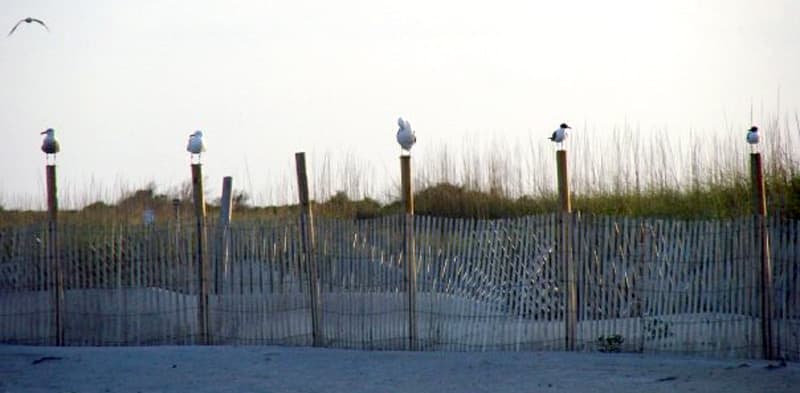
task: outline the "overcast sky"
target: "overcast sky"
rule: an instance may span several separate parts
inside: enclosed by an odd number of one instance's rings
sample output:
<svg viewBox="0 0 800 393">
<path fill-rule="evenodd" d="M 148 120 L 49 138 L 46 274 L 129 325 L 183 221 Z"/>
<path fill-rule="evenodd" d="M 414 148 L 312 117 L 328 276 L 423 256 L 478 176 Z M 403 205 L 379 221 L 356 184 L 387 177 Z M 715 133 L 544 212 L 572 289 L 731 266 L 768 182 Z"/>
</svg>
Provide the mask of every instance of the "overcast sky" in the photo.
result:
<svg viewBox="0 0 800 393">
<path fill-rule="evenodd" d="M 58 158 L 60 187 L 72 204 L 152 182 L 165 190 L 186 181 L 190 174 L 185 146 L 188 134 L 199 128 L 206 133 L 209 145 L 203 167 L 216 196 L 222 176 L 234 175 L 234 185 L 262 198 L 293 170 L 294 152 L 305 151 L 318 163 L 326 153 L 335 163 L 351 157 L 370 164 L 363 170 L 375 179 L 396 179 L 398 148 L 394 138 L 397 116 L 407 117 L 419 136 L 414 160 L 423 160 L 433 146 L 463 147 L 465 138 L 481 133 L 510 141 L 532 139 L 538 144 L 562 121 L 595 129 L 594 135 L 576 134 L 576 138 L 602 137 L 607 130 L 627 122 L 645 130 L 716 130 L 742 132 L 749 126 L 751 104 L 756 110 L 755 123 L 765 113 L 796 113 L 800 99 L 800 2 L 776 0 L 754 1 L 577 1 L 450 1 L 418 0 L 260 1 L 158 0 L 121 1 L 1 0 L 0 9 L 0 138 L 0 203 L 8 207 L 42 208 L 45 164 L 39 131 L 54 127 L 63 149 Z M 50 26 L 49 34 L 36 24 L 22 24 L 11 37 L 4 36 L 20 18 L 39 17 Z"/>
</svg>

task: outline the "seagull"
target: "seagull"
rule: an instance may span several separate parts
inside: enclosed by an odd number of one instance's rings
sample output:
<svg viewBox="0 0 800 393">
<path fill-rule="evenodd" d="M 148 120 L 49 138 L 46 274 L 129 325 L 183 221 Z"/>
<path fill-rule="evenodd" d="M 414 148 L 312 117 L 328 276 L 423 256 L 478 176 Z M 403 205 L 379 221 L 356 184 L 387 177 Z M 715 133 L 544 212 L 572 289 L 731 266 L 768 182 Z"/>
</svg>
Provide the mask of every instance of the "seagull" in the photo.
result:
<svg viewBox="0 0 800 393">
<path fill-rule="evenodd" d="M 747 136 L 746 134 L 746 139 L 749 144 L 754 145 L 759 143 L 759 138 L 758 129 L 756 126 L 752 126 L 748 131 Z"/>
<path fill-rule="evenodd" d="M 40 135 L 46 135 L 44 139 L 42 144 L 41 149 L 46 155 L 46 160 L 51 154 L 53 157 L 55 160 L 55 154 L 60 151 L 60 145 L 54 134 L 54 129 L 48 127 L 48 129 L 40 133 Z"/>
<path fill-rule="evenodd" d="M 549 139 L 554 142 L 561 144 L 566 138 L 568 134 L 567 133 L 567 129 L 571 129 L 572 128 L 565 123 L 562 123 L 557 130 L 554 131 Z"/>
<path fill-rule="evenodd" d="M 58 141 L 54 135 L 54 129 L 48 127 L 48 129 L 40 133 L 40 135 L 46 135 L 43 141 L 41 148 L 44 153 L 49 154 L 57 154 L 60 150 L 60 145 Z"/>
<path fill-rule="evenodd" d="M 22 19 L 15 24 L 8 34 L 8 36 L 9 36 L 14 33 L 18 26 L 24 22 L 26 23 L 30 23 L 35 22 L 41 25 L 49 32 L 49 28 L 47 26 L 42 20 L 30 17 L 29 17 Z"/>
<path fill-rule="evenodd" d="M 198 130 L 193 133 L 189 135 L 189 138 L 187 146 L 187 150 L 191 156 L 197 155 L 199 160 L 201 153 L 207 151 L 203 139 L 203 135 L 202 131 Z"/>
<path fill-rule="evenodd" d="M 410 123 L 401 117 L 398 121 L 399 128 L 396 135 L 398 143 L 400 144 L 402 150 L 410 153 L 410 150 L 416 142 L 416 138 L 415 133 L 411 128 Z"/>
</svg>

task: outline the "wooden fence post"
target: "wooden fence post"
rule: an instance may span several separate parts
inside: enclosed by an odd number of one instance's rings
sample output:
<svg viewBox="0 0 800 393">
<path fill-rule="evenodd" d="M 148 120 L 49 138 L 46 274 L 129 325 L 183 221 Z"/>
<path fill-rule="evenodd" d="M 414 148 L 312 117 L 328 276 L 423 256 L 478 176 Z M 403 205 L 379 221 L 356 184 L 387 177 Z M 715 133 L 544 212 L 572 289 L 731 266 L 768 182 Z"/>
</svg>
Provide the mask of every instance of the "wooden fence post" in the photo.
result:
<svg viewBox="0 0 800 393">
<path fill-rule="evenodd" d="M 568 177 L 567 154 L 566 150 L 557 150 L 557 166 L 558 190 L 560 201 L 560 237 L 559 241 L 560 257 L 564 271 L 566 289 L 565 310 L 565 340 L 566 350 L 572 351 L 576 350 L 577 332 L 577 284 L 575 267 L 571 257 L 571 241 L 570 234 L 572 217 L 571 200 Z"/>
<path fill-rule="evenodd" d="M 309 279 L 309 285 L 311 305 L 312 327 L 312 338 L 313 346 L 318 347 L 324 345 L 324 338 L 322 324 L 322 310 L 321 291 L 317 261 L 313 216 L 310 201 L 305 156 L 305 152 L 297 152 L 295 156 L 298 185 L 299 199 L 301 209 L 300 216 L 300 227 L 302 243 L 302 250 L 307 262 L 306 267 Z"/>
<path fill-rule="evenodd" d="M 763 355 L 765 359 L 772 360 L 776 358 L 773 336 L 772 324 L 774 299 L 772 270 L 770 254 L 769 236 L 766 223 L 767 209 L 763 173 L 762 161 L 760 153 L 751 153 L 751 178 L 753 190 L 753 208 L 756 221 L 756 231 L 760 245 L 761 297 L 761 323 Z"/>
<path fill-rule="evenodd" d="M 405 213 L 404 228 L 404 254 L 406 258 L 407 271 L 406 269 L 408 300 L 408 311 L 409 349 L 413 351 L 418 350 L 418 340 L 416 306 L 416 292 L 417 288 L 416 277 L 416 259 L 414 233 L 414 205 L 412 184 L 411 177 L 411 157 L 407 155 L 400 155 L 401 167 L 401 178 L 402 196 L 404 204 Z"/>
<path fill-rule="evenodd" d="M 46 168 L 47 203 L 48 213 L 48 244 L 47 251 L 49 264 L 49 268 L 53 275 L 53 294 L 52 299 L 53 303 L 55 336 L 56 345 L 61 346 L 65 345 L 64 309 L 65 307 L 64 290 L 64 274 L 59 253 L 58 238 L 58 205 L 56 175 L 56 166 L 50 163 Z"/>
<path fill-rule="evenodd" d="M 173 242 L 175 263 L 179 266 L 183 265 L 182 264 L 182 252 L 180 252 L 181 248 L 181 218 L 180 209 L 181 201 L 179 198 L 175 198 L 172 200 L 174 219 L 173 238 L 170 240 Z"/>
<path fill-rule="evenodd" d="M 209 262 L 207 248 L 206 213 L 206 209 L 204 197 L 202 173 L 202 164 L 191 164 L 192 174 L 193 196 L 195 215 L 196 243 L 197 245 L 196 249 L 198 272 L 198 322 L 199 340 L 202 345 L 210 345 L 209 322 Z"/>
<path fill-rule="evenodd" d="M 219 293 L 221 288 L 223 279 L 228 275 L 229 269 L 230 225 L 232 214 L 232 176 L 227 176 L 223 178 L 223 183 L 221 201 L 220 216 L 218 226 L 219 240 L 219 248 L 218 262 L 215 266 L 215 293 Z"/>
<path fill-rule="evenodd" d="M 647 301 L 648 291 L 642 289 L 651 283 L 644 278 L 648 271 L 646 267 L 651 260 L 649 252 L 650 246 L 651 227 L 647 220 L 639 219 L 638 224 L 639 228 L 638 232 L 636 268 L 633 283 L 633 293 L 636 297 L 635 310 L 634 308 L 633 317 L 638 318 L 639 322 L 643 327 L 645 315 L 644 311 Z M 647 339 L 643 336 L 637 344 L 638 351 L 643 353 L 645 349 L 644 344 Z"/>
<path fill-rule="evenodd" d="M 232 176 L 227 176 L 223 178 L 222 194 L 221 198 L 220 221 L 221 225 L 229 225 L 231 220 L 232 212 Z"/>
<path fill-rule="evenodd" d="M 181 201 L 179 198 L 175 198 L 172 200 L 173 208 L 173 213 L 176 224 L 180 222 L 180 207 Z"/>
</svg>

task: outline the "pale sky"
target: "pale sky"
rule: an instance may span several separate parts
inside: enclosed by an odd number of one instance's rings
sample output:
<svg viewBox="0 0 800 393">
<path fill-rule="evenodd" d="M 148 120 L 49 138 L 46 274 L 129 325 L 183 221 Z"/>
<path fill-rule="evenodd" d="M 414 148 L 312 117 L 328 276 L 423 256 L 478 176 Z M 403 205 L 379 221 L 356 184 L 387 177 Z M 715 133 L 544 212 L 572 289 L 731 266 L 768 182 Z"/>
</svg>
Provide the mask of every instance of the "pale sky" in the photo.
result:
<svg viewBox="0 0 800 393">
<path fill-rule="evenodd" d="M 186 139 L 197 128 L 207 135 L 208 151 L 203 160 L 211 199 L 219 195 L 222 176 L 233 175 L 235 188 L 244 189 L 262 204 L 289 198 L 267 190 L 293 187 L 294 152 L 305 151 L 316 169 L 326 154 L 336 165 L 349 160 L 375 182 L 379 193 L 398 179 L 397 116 L 408 119 L 420 139 L 413 152 L 416 163 L 443 146 L 457 150 L 475 135 L 547 145 L 545 138 L 562 121 L 576 126 L 575 138 L 604 138 L 615 125 L 634 124 L 642 130 L 681 132 L 688 130 L 743 131 L 749 127 L 751 106 L 756 108 L 755 122 L 779 112 L 794 116 L 800 105 L 800 2 L 787 0 L 743 1 L 589 1 L 444 1 L 422 0 L 257 1 L 161 0 L 118 1 L 2 0 L 0 11 L 0 203 L 6 207 L 41 208 L 44 204 L 44 159 L 39 132 L 54 127 L 63 149 L 58 157 L 59 185 L 67 208 L 154 181 L 162 191 L 179 185 L 190 177 Z M 45 20 L 51 33 L 34 24 L 22 24 L 11 37 L 4 36 L 19 19 L 30 16 Z M 579 134 L 584 124 L 594 130 L 594 135 Z"/>
</svg>

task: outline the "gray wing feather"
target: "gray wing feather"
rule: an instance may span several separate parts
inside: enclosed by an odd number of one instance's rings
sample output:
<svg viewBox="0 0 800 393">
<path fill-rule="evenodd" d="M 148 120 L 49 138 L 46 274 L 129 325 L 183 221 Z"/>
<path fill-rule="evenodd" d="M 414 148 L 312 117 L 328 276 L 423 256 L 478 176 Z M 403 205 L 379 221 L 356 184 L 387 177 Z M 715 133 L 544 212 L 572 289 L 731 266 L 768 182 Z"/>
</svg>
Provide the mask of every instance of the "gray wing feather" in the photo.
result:
<svg viewBox="0 0 800 393">
<path fill-rule="evenodd" d="M 15 24 L 13 28 L 12 28 L 8 34 L 8 36 L 10 36 L 24 20 L 21 20 Z"/>
<path fill-rule="evenodd" d="M 34 22 L 36 22 L 43 26 L 48 32 L 49 30 L 49 29 L 47 25 L 41 20 L 33 18 L 31 20 Z"/>
</svg>

